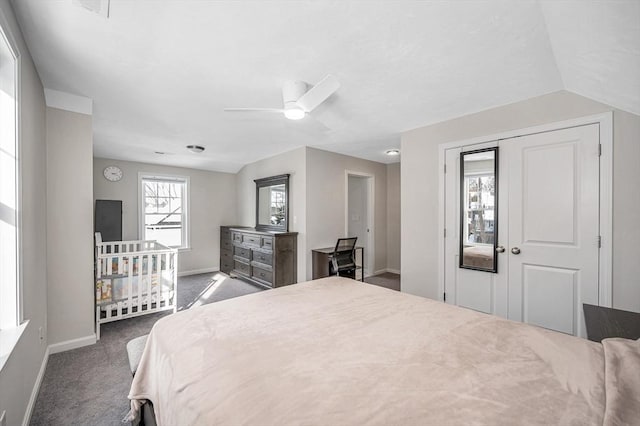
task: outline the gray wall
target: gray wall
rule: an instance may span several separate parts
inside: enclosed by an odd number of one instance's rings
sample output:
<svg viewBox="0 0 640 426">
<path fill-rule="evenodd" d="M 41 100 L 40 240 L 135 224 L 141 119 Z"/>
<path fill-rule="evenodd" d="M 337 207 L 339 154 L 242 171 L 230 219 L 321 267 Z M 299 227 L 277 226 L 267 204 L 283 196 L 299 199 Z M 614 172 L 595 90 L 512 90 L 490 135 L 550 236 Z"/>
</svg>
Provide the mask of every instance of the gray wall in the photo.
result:
<svg viewBox="0 0 640 426">
<path fill-rule="evenodd" d="M 400 163 L 387 164 L 387 269 L 393 272 L 399 272 L 401 268 L 401 168 Z"/>
<path fill-rule="evenodd" d="M 253 180 L 283 174 L 290 174 L 289 191 L 290 196 L 289 213 L 289 230 L 299 233 L 297 242 L 298 252 L 297 270 L 298 274 L 298 282 L 305 281 L 306 273 L 305 253 L 306 249 L 306 193 L 307 189 L 306 178 L 306 148 L 303 147 L 272 157 L 246 165 L 237 173 L 237 204 L 238 210 L 237 223 L 226 223 L 229 225 L 256 226 L 256 188 Z"/>
<path fill-rule="evenodd" d="M 163 175 L 161 174 L 186 176 L 190 178 L 190 250 L 180 250 L 178 268 L 179 272 L 219 270 L 219 227 L 234 222 L 236 217 L 236 179 L 234 174 L 207 171 L 117 160 L 93 158 L 93 181 L 94 199 L 123 200 L 123 240 L 136 240 L 140 238 L 138 224 L 138 172 Z M 106 181 L 103 174 L 104 168 L 114 164 L 123 170 L 123 178 L 117 182 Z"/>
<path fill-rule="evenodd" d="M 76 339 L 87 338 L 94 335 L 93 288 L 93 217 L 92 156 L 93 152 L 92 139 L 92 116 L 48 107 L 46 111 L 47 135 L 47 239 L 48 327 L 49 344 L 55 344 Z"/>
<path fill-rule="evenodd" d="M 638 282 L 637 245 L 640 240 L 640 228 L 637 224 L 637 213 L 640 209 L 640 192 L 638 186 L 640 175 L 638 164 L 640 157 L 640 117 L 565 91 L 561 91 L 406 132 L 402 136 L 402 166 L 401 170 L 402 188 L 402 232 L 402 291 L 437 299 L 438 244 L 438 148 L 439 144 L 585 116 L 614 110 L 614 148 L 613 263 L 613 302 L 615 307 L 640 312 L 640 286 Z"/>
<path fill-rule="evenodd" d="M 16 41 L 21 57 L 20 83 L 21 95 L 19 106 L 22 180 L 22 251 L 23 261 L 22 302 L 24 320 L 30 320 L 27 327 L 0 373 L 0 412 L 7 410 L 7 425 L 17 425 L 22 423 L 36 378 L 42 364 L 47 344 L 47 287 L 46 264 L 46 150 L 45 127 L 45 104 L 43 88 L 14 17 L 10 4 L 7 0 L 0 0 L 0 25 Z M 43 329 L 44 340 L 39 339 L 39 328 Z"/>
<path fill-rule="evenodd" d="M 312 271 L 311 249 L 335 245 L 336 238 L 344 236 L 345 228 L 345 171 L 351 171 L 372 174 L 375 179 L 374 237 L 375 253 L 375 260 L 372 271 L 386 270 L 387 263 L 387 168 L 384 164 L 307 147 L 307 192 L 306 196 L 307 210 L 307 279 L 311 279 Z"/>
</svg>

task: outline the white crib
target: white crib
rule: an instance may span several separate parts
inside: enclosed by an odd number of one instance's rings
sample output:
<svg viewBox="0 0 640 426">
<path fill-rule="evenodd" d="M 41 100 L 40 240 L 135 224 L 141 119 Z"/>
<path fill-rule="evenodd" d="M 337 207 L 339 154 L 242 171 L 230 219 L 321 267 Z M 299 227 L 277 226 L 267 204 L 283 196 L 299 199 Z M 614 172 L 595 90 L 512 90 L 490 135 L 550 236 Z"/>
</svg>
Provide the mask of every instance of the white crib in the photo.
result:
<svg viewBox="0 0 640 426">
<path fill-rule="evenodd" d="M 177 249 L 173 249 L 154 241 L 126 241 L 102 242 L 100 233 L 96 233 L 96 336 L 100 340 L 100 324 L 171 309 L 176 311 L 177 303 Z"/>
</svg>

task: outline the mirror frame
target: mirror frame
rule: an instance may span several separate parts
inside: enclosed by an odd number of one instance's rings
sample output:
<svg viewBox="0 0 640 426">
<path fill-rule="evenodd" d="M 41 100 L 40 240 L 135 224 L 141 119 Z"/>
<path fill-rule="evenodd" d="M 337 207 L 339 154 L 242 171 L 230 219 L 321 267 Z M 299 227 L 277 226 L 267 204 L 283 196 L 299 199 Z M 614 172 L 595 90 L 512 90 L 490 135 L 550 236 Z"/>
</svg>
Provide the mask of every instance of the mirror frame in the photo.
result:
<svg viewBox="0 0 640 426">
<path fill-rule="evenodd" d="M 459 237 L 459 268 L 494 273 L 498 273 L 498 254 L 496 251 L 498 244 L 498 231 L 499 227 L 498 212 L 498 193 L 499 181 L 498 177 L 499 151 L 498 146 L 493 147 L 461 152 L 460 157 L 460 183 L 459 188 L 460 192 L 459 203 L 459 218 L 460 222 Z M 464 265 L 464 258 L 463 254 L 464 244 L 463 239 L 466 220 L 464 208 L 465 198 L 465 177 L 464 160 L 465 156 L 490 151 L 494 151 L 494 178 L 495 182 L 494 195 L 494 232 L 493 255 L 493 267 L 490 269 Z"/>
<path fill-rule="evenodd" d="M 290 174 L 283 174 L 254 180 L 256 187 L 256 222 L 255 229 L 259 231 L 273 231 L 288 232 L 289 219 L 288 221 L 289 213 L 289 180 Z M 262 224 L 259 223 L 260 189 L 260 188 L 278 185 L 280 185 L 284 183 L 285 191 L 285 198 L 286 202 L 284 223 L 280 225 Z"/>
</svg>

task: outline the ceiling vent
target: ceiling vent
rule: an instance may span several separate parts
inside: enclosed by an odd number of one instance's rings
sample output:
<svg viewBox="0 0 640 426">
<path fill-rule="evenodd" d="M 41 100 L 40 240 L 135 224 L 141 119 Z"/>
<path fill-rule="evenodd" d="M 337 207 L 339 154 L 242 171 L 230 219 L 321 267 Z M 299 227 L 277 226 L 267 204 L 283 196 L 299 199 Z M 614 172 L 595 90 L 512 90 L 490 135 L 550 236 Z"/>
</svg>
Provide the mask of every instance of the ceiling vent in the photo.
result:
<svg viewBox="0 0 640 426">
<path fill-rule="evenodd" d="M 110 0 L 72 0 L 75 5 L 83 7 L 85 9 L 95 13 L 105 18 L 109 17 Z"/>
</svg>

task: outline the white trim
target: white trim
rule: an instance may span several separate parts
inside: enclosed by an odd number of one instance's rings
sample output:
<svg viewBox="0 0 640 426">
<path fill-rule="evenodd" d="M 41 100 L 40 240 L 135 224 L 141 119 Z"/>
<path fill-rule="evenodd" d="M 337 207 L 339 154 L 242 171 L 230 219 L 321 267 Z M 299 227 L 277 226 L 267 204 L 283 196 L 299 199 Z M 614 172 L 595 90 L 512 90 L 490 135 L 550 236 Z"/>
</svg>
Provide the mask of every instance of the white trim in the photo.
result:
<svg viewBox="0 0 640 426">
<path fill-rule="evenodd" d="M 44 376 L 48 362 L 49 357 L 50 353 L 49 346 L 45 350 L 43 359 L 41 365 L 40 369 L 36 378 L 25 413 L 23 419 L 22 426 L 28 426 L 31 420 L 32 415 L 39 392 Z"/>
<path fill-rule="evenodd" d="M 23 245 L 22 230 L 22 151 L 21 128 L 21 101 L 22 97 L 21 82 L 22 58 L 21 53 L 16 40 L 10 30 L 10 26 L 3 12 L 0 9 L 0 36 L 5 42 L 10 54 L 13 58 L 13 71 L 14 97 L 13 101 L 14 113 L 14 153 L 16 157 L 15 162 L 15 228 L 16 232 L 15 251 L 16 258 L 15 269 L 16 278 L 15 285 L 15 319 L 14 326 L 20 328 L 24 322 L 23 307 L 23 262 L 22 249 Z M 11 353 L 18 340 L 15 341 L 11 349 L 7 354 L 7 358 Z M 0 308 L 7 302 L 0 301 Z M 0 364 L 0 370 L 4 362 L 3 360 Z"/>
<path fill-rule="evenodd" d="M 372 275 L 367 275 L 367 264 L 368 266 L 368 271 L 374 271 L 375 265 L 375 180 L 375 175 L 368 173 L 350 170 L 345 170 L 345 196 L 344 233 L 345 237 L 348 236 L 349 208 L 349 199 L 348 182 L 349 176 L 363 177 L 368 179 L 368 200 L 367 225 L 369 230 L 365 258 L 363 261 L 365 263 L 363 271 L 365 277 Z"/>
<path fill-rule="evenodd" d="M 54 354 L 82 347 L 91 345 L 96 343 L 97 339 L 95 333 L 88 336 L 82 337 L 61 342 L 53 344 L 48 346 L 49 354 Z"/>
<path fill-rule="evenodd" d="M 386 270 L 384 271 L 391 273 L 399 275 L 401 274 L 400 270 L 390 268 L 386 268 Z"/>
<path fill-rule="evenodd" d="M 45 88 L 44 90 L 46 105 L 50 107 L 77 113 L 88 115 L 92 115 L 92 110 L 93 102 L 91 98 L 72 94 L 65 92 Z"/>
<path fill-rule="evenodd" d="M 180 277 L 188 276 L 192 275 L 208 273 L 220 272 L 219 267 L 220 266 L 214 266 L 214 267 L 198 269 L 178 272 L 177 276 Z"/>
<path fill-rule="evenodd" d="M 612 205 L 613 187 L 613 111 L 551 123 L 458 141 L 443 143 L 438 146 L 439 175 L 438 182 L 439 187 L 438 206 L 438 300 L 442 301 L 444 292 L 444 248 L 445 240 L 443 232 L 445 225 L 444 199 L 445 201 L 445 182 L 444 173 L 445 151 L 449 149 L 493 142 L 505 139 L 593 124 L 598 124 L 600 131 L 600 143 L 602 147 L 602 154 L 600 158 L 600 234 L 602 241 L 599 259 L 599 306 L 612 307 L 612 265 L 613 247 L 612 242 L 613 232 Z"/>
<path fill-rule="evenodd" d="M 145 240 L 143 215 L 144 209 L 142 203 L 142 179 L 154 179 L 166 181 L 173 181 L 185 183 L 186 189 L 184 196 L 186 199 L 186 203 L 184 203 L 184 218 L 186 219 L 183 224 L 183 246 L 179 247 L 171 247 L 180 250 L 191 250 L 190 225 L 190 205 L 191 201 L 190 184 L 190 176 L 170 174 L 161 174 L 145 172 L 138 172 L 138 213 L 137 217 L 138 223 L 138 240 Z"/>
<path fill-rule="evenodd" d="M 599 255 L 599 305 L 610 308 L 613 307 L 613 287 L 612 289 L 613 241 L 613 112 L 603 113 L 598 121 L 600 133 L 600 142 L 602 150 L 600 160 L 600 204 L 599 208 L 600 222 L 601 248 Z"/>
</svg>

